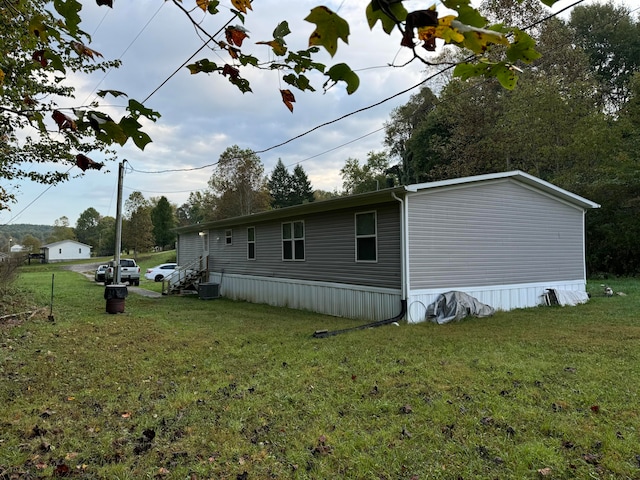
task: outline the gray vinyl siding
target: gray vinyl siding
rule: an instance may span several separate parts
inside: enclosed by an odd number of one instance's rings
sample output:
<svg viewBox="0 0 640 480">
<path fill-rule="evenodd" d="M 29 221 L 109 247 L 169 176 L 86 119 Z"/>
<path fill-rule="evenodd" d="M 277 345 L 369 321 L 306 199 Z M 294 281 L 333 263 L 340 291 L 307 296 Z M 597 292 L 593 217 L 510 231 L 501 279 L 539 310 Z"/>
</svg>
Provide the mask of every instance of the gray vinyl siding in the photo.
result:
<svg viewBox="0 0 640 480">
<path fill-rule="evenodd" d="M 584 265 L 583 210 L 558 200 L 511 180 L 502 180 L 486 183 L 417 193 L 409 196 L 409 227 L 410 279 L 411 289 L 449 288 L 485 285 L 502 285 L 539 282 L 549 282 L 584 278 Z"/>
<path fill-rule="evenodd" d="M 230 227 L 210 231 L 210 251 L 209 266 L 211 271 L 225 273 L 351 284 L 388 288 L 400 288 L 400 203 L 395 202 L 368 206 L 361 209 L 346 209 L 292 217 L 281 220 L 233 226 L 233 241 L 231 245 L 225 245 L 224 231 Z M 355 212 L 377 211 L 377 239 L 378 261 L 374 263 L 355 262 Z M 282 261 L 281 226 L 283 222 L 304 220 L 305 230 L 305 261 Z M 247 260 L 247 227 L 255 227 L 255 260 Z"/>
<path fill-rule="evenodd" d="M 179 265 L 188 265 L 200 257 L 203 253 L 203 243 L 201 238 L 196 231 L 196 233 L 180 234 L 178 238 L 178 242 L 177 261 Z"/>
</svg>

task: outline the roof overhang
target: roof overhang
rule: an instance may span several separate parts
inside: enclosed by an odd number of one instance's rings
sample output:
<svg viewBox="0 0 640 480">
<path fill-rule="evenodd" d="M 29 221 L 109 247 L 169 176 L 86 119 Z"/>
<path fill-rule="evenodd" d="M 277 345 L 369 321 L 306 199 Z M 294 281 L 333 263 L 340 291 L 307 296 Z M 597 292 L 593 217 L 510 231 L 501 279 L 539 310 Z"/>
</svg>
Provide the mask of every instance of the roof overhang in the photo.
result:
<svg viewBox="0 0 640 480">
<path fill-rule="evenodd" d="M 512 171 L 458 178 L 447 180 L 417 184 L 407 186 L 407 191 L 412 192 L 416 192 L 429 189 L 434 189 L 460 185 L 469 185 L 480 182 L 487 182 L 506 179 L 511 179 L 532 187 L 585 209 L 595 208 L 599 208 L 600 205 L 585 198 L 570 192 L 543 180 L 519 170 Z"/>
<path fill-rule="evenodd" d="M 508 180 L 517 181 L 584 209 L 599 208 L 598 204 L 519 170 L 503 172 L 444 180 L 389 188 L 376 191 L 326 200 L 266 211 L 249 215 L 202 223 L 176 228 L 178 234 L 204 231 L 211 229 L 289 218 L 322 212 L 365 206 L 394 201 L 399 197 L 403 198 L 407 194 L 456 186 L 471 185 L 475 183 Z"/>
<path fill-rule="evenodd" d="M 201 231 L 218 228 L 223 228 L 235 225 L 246 224 L 289 218 L 322 212 L 334 211 L 341 209 L 357 207 L 395 201 L 394 196 L 403 196 L 407 190 L 405 186 L 389 188 L 371 192 L 319 201 L 288 207 L 270 210 L 253 214 L 191 225 L 177 228 L 176 232 L 180 234 Z"/>
</svg>

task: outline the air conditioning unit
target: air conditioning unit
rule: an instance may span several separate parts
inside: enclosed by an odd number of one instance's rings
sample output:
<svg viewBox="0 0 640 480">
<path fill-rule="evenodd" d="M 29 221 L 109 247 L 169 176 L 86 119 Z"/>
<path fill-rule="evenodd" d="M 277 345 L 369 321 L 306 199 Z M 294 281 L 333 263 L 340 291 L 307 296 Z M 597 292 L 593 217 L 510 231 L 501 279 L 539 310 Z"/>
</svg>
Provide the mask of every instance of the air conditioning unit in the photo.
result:
<svg viewBox="0 0 640 480">
<path fill-rule="evenodd" d="M 199 283 L 198 288 L 199 299 L 212 299 L 219 298 L 220 295 L 219 290 L 220 285 L 217 283 Z"/>
</svg>

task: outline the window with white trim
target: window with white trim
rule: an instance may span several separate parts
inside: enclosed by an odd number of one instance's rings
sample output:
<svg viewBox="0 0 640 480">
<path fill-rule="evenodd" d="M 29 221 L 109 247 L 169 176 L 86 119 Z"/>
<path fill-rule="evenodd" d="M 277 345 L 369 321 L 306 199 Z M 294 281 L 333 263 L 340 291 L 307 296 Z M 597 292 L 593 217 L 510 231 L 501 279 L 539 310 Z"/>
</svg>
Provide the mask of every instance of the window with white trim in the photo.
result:
<svg viewBox="0 0 640 480">
<path fill-rule="evenodd" d="M 232 229 L 229 229 L 225 230 L 225 244 L 228 245 L 232 245 Z"/>
<path fill-rule="evenodd" d="M 377 262 L 377 216 L 375 211 L 371 212 L 355 213 L 355 231 L 356 253 L 356 262 Z"/>
<path fill-rule="evenodd" d="M 255 227 L 247 227 L 247 260 L 256 260 L 256 240 Z"/>
<path fill-rule="evenodd" d="M 304 221 L 294 221 L 290 222 L 282 223 L 282 259 L 286 261 L 301 261 L 305 260 L 305 242 Z"/>
</svg>

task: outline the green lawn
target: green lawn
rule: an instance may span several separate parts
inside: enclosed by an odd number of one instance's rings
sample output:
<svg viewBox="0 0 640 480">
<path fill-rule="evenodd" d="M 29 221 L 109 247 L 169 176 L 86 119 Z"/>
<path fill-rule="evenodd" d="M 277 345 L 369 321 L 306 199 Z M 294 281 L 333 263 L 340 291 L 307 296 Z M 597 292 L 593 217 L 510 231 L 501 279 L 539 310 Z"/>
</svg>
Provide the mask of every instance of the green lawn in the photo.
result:
<svg viewBox="0 0 640 480">
<path fill-rule="evenodd" d="M 17 326 L 0 325 L 0 478 L 208 479 L 331 478 L 378 479 L 511 479 L 640 478 L 639 358 L 640 322 L 640 280 L 611 281 L 611 286 L 627 296 L 602 297 L 600 282 L 594 282 L 591 302 L 575 307 L 539 307 L 441 326 L 430 324 L 387 326 L 318 340 L 311 337 L 314 330 L 352 327 L 360 323 L 298 311 L 219 299 L 206 301 L 193 296 L 150 299 L 129 293 L 124 314 L 105 314 L 104 287 L 78 274 L 48 266 L 24 269 L 16 285 L 30 290 L 41 313 Z M 52 273 L 55 277 L 53 322 L 48 321 Z"/>
</svg>

